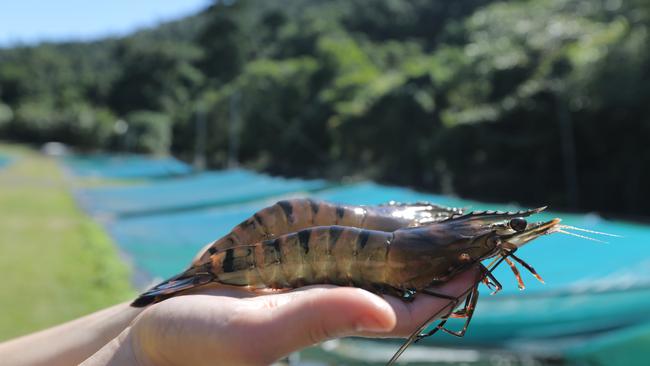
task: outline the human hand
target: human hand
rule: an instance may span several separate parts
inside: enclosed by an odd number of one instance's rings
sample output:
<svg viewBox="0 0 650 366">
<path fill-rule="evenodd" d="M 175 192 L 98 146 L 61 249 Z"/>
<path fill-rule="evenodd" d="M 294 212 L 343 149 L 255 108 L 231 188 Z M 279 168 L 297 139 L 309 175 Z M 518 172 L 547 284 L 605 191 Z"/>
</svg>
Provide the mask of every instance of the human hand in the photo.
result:
<svg viewBox="0 0 650 366">
<path fill-rule="evenodd" d="M 166 300 L 146 308 L 109 348 L 120 356 L 104 357 L 107 362 L 93 363 L 91 358 L 86 364 L 122 364 L 129 360 L 131 364 L 146 365 L 264 365 L 269 364 L 297 350 L 329 339 L 348 336 L 377 337 L 407 337 L 433 314 L 449 307 L 449 300 L 419 294 L 411 304 L 391 296 L 379 296 L 358 288 L 327 286 L 310 286 L 287 292 L 259 295 L 237 288 L 203 287 L 190 294 Z M 478 269 L 474 268 L 458 275 L 451 281 L 435 289 L 436 292 L 453 296 L 461 296 L 473 286 L 479 275 Z"/>
</svg>

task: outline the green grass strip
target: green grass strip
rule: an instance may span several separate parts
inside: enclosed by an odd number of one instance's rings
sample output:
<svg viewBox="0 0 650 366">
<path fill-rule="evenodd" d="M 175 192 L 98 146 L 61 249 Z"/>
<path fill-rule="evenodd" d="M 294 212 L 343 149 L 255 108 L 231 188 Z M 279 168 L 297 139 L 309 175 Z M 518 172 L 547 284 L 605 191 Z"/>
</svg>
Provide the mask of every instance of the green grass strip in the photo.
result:
<svg viewBox="0 0 650 366">
<path fill-rule="evenodd" d="M 102 228 L 76 207 L 65 179 L 55 160 L 41 155 L 22 146 L 0 144 L 0 153 L 16 157 L 14 163 L 0 171 L 0 266 L 3 278 L 0 284 L 0 341 L 63 322 L 128 299 L 134 295 L 128 266 L 119 258 L 118 251 Z"/>
</svg>

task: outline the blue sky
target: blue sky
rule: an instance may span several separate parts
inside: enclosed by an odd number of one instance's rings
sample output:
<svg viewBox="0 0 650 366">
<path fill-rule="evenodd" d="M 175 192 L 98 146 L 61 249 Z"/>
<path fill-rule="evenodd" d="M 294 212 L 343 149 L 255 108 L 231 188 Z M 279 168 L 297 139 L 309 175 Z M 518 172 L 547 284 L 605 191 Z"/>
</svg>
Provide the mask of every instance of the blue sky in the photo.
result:
<svg viewBox="0 0 650 366">
<path fill-rule="evenodd" d="M 105 36 L 127 34 L 137 29 L 154 25 L 162 21 L 175 19 L 195 12 L 209 5 L 210 0 L 109 0 L 103 1 L 81 0 L 0 0 L 0 47 L 10 46 L 17 43 L 32 44 L 40 41 L 79 40 L 97 39 Z"/>
</svg>

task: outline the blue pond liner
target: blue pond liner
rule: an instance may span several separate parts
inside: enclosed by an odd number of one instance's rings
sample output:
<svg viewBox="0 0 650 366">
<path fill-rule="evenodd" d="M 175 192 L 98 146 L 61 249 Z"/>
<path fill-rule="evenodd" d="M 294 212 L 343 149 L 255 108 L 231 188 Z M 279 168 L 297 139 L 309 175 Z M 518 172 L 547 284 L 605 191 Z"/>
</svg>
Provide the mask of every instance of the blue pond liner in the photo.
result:
<svg viewBox="0 0 650 366">
<path fill-rule="evenodd" d="M 144 155 L 108 155 L 98 154 L 96 155 L 74 155 L 63 158 L 63 161 L 73 174 L 80 177 L 88 177 L 118 179 L 145 179 L 188 174 L 192 173 L 192 168 L 188 165 L 172 157 L 155 157 Z"/>
<path fill-rule="evenodd" d="M 486 288 L 481 289 L 482 295 L 470 330 L 462 341 L 463 345 L 501 346 L 525 341 L 556 340 L 562 337 L 590 334 L 623 327 L 636 323 L 650 321 L 650 238 L 650 227 L 619 221 L 606 221 L 594 215 L 579 215 L 545 212 L 536 216 L 535 220 L 545 220 L 555 217 L 563 218 L 563 223 L 587 229 L 617 234 L 625 238 L 600 237 L 609 240 L 609 245 L 561 234 L 554 234 L 538 239 L 518 251 L 519 256 L 534 266 L 546 281 L 546 285 L 540 283 L 523 270 L 522 275 L 527 285 L 526 291 L 519 291 L 514 277 L 505 264 L 494 272 L 504 287 L 503 292 L 490 297 Z M 130 255 L 136 267 L 156 277 L 166 278 L 185 268 L 196 253 L 204 245 L 227 233 L 235 225 L 252 215 L 255 211 L 276 201 L 275 196 L 262 200 L 184 212 L 157 214 L 115 220 L 109 226 L 109 230 L 124 251 Z M 485 209 L 519 209 L 511 205 L 493 205 L 416 192 L 408 189 L 384 186 L 368 182 L 328 189 L 310 195 L 314 198 L 349 204 L 376 204 L 392 200 L 404 202 L 425 201 L 478 210 Z M 438 344 L 460 344 L 454 337 L 439 336 L 433 341 Z"/>
<path fill-rule="evenodd" d="M 13 158 L 8 156 L 2 155 L 0 155 L 0 169 L 2 169 L 8 166 L 13 162 Z"/>
<path fill-rule="evenodd" d="M 535 216 L 537 220 L 545 220 L 555 217 L 563 218 L 563 223 L 587 229 L 618 234 L 624 238 L 599 237 L 611 241 L 608 245 L 562 234 L 554 234 L 540 238 L 519 250 L 519 255 L 537 268 L 547 283 L 542 285 L 524 272 L 528 290 L 521 292 L 517 289 L 516 282 L 506 265 L 501 267 L 496 272 L 504 285 L 503 295 L 518 293 L 519 297 L 538 292 L 596 289 L 601 290 L 650 284 L 650 227 L 618 221 L 606 221 L 594 215 L 579 215 L 545 212 Z M 278 200 L 273 195 L 261 200 L 251 200 L 247 203 L 182 212 L 156 214 L 117 220 L 111 223 L 110 227 L 120 245 L 128 252 L 136 250 L 138 246 L 154 244 L 158 252 L 169 246 L 178 247 L 193 246 L 187 251 L 193 254 L 192 250 L 227 233 L 232 227 L 250 216 L 257 210 Z M 423 194 L 406 189 L 387 187 L 371 183 L 362 183 L 344 187 L 329 189 L 310 195 L 314 198 L 350 204 L 375 204 L 394 200 L 402 202 L 429 201 L 446 205 L 484 209 L 486 205 L 432 195 Z M 153 275 L 164 277 L 174 273 L 151 268 Z M 493 209 L 518 209 L 513 206 L 488 206 Z"/>
<path fill-rule="evenodd" d="M 567 364 L 595 365 L 646 365 L 650 351 L 647 346 L 650 344 L 650 322 L 636 324 L 619 330 L 609 332 L 589 342 L 584 342 L 571 348 L 566 354 Z"/>
<path fill-rule="evenodd" d="M 261 201 L 202 210 L 136 217 L 114 221 L 109 224 L 109 231 L 119 244 L 120 248 L 129 255 L 134 263 L 134 267 L 152 277 L 165 278 L 170 277 L 186 267 L 197 252 L 206 244 L 222 236 L 228 232 L 235 226 L 268 204 L 272 204 L 274 200 L 269 201 Z"/>
<path fill-rule="evenodd" d="M 272 177 L 243 170 L 227 170 L 223 171 L 210 172 L 162 180 L 149 181 L 143 184 L 124 186 L 101 187 L 84 189 L 77 192 L 78 201 L 89 211 L 94 214 L 118 216 L 128 216 L 187 210 L 215 206 L 246 202 L 272 196 L 323 189 L 329 184 L 325 181 L 315 180 L 310 181 Z"/>
</svg>

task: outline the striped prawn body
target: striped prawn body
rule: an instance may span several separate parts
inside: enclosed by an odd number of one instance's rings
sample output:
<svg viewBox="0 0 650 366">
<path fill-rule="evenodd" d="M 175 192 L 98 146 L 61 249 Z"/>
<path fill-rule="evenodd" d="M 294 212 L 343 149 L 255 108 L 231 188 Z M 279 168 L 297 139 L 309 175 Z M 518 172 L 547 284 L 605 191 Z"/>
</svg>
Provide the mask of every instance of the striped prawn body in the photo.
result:
<svg viewBox="0 0 650 366">
<path fill-rule="evenodd" d="M 260 242 L 311 227 L 336 225 L 340 226 L 385 231 L 392 231 L 405 227 L 413 227 L 440 220 L 462 213 L 462 209 L 444 207 L 425 202 L 420 202 L 413 204 L 400 204 L 392 202 L 377 206 L 362 206 L 342 205 L 308 199 L 294 199 L 281 201 L 257 212 L 251 217 L 235 227 L 230 233 L 212 243 L 211 247 L 219 250 Z M 196 262 L 204 261 L 211 253 L 206 251 Z"/>
<path fill-rule="evenodd" d="M 371 289 L 374 284 L 386 283 L 390 276 L 385 266 L 393 233 L 334 225 L 308 228 L 259 243 L 227 249 L 212 256 L 210 266 L 218 282 L 231 285 L 278 288 L 293 288 L 311 284 L 320 284 L 329 283 L 339 285 L 350 285 Z"/>
<path fill-rule="evenodd" d="M 330 284 L 359 287 L 375 292 L 404 296 L 409 290 L 418 290 L 436 283 L 445 281 L 472 263 L 471 259 L 458 254 L 466 253 L 453 242 L 462 240 L 462 233 L 454 235 L 434 227 L 410 227 L 389 231 L 372 230 L 363 228 L 333 225 L 307 228 L 258 243 L 219 250 L 212 246 L 208 251 L 214 252 L 205 268 L 210 268 L 217 281 L 224 284 L 262 288 L 294 288 L 312 284 Z M 426 250 L 432 243 L 435 250 Z M 480 259 L 481 255 L 476 255 L 475 260 Z"/>
<path fill-rule="evenodd" d="M 404 282 L 403 270 L 408 264 L 390 258 L 391 246 L 395 231 L 404 228 L 413 228 L 443 220 L 462 213 L 461 209 L 439 206 L 424 202 L 409 204 L 390 203 L 377 206 L 359 206 L 341 205 L 308 199 L 295 199 L 281 201 L 257 212 L 237 226 L 228 234 L 212 243 L 194 261 L 189 269 L 153 288 L 134 301 L 133 306 L 145 306 L 172 296 L 181 291 L 210 282 L 257 288 L 292 288 L 310 284 L 323 284 L 352 285 L 378 292 L 402 295 L 400 288 L 410 287 L 412 283 Z"/>
</svg>

